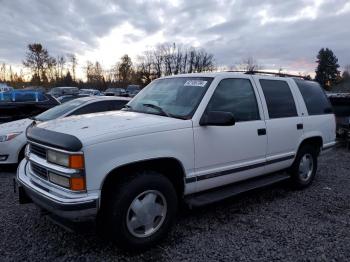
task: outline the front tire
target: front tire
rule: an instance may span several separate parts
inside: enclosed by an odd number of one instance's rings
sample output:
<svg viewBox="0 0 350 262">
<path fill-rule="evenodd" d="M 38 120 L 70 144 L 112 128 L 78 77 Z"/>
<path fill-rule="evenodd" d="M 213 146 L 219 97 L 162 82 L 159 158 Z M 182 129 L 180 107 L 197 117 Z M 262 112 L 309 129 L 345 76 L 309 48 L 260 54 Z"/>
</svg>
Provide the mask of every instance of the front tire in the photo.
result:
<svg viewBox="0 0 350 262">
<path fill-rule="evenodd" d="M 110 205 L 107 205 L 106 216 L 108 228 L 108 234 L 112 240 L 116 242 L 118 246 L 128 250 L 143 250 L 156 244 L 167 235 L 174 221 L 177 211 L 178 202 L 176 192 L 171 182 L 165 176 L 152 171 L 134 174 L 128 179 L 114 188 L 113 193 L 109 194 L 110 199 L 105 201 L 111 201 Z"/>
<path fill-rule="evenodd" d="M 314 146 L 310 145 L 303 145 L 299 150 L 297 154 L 296 158 L 289 172 L 291 175 L 291 179 L 292 185 L 296 188 L 301 189 L 309 186 L 313 182 L 317 169 L 317 158 L 318 154 L 317 150 Z"/>
</svg>

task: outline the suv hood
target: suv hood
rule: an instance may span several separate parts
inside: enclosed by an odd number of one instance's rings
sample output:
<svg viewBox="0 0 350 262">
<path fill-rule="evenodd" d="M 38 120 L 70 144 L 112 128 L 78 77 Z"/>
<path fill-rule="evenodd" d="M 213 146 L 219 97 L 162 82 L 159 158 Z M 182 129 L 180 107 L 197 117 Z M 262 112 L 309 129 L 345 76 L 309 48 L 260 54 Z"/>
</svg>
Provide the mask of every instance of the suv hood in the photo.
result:
<svg viewBox="0 0 350 262">
<path fill-rule="evenodd" d="M 190 128 L 192 127 L 192 120 L 184 120 L 148 114 L 126 111 L 109 111 L 111 112 L 96 113 L 77 116 L 73 116 L 54 120 L 38 124 L 38 127 L 53 131 L 72 135 L 78 138 L 82 142 L 84 146 L 110 140 L 133 136 L 141 135 L 149 133 L 159 132 L 177 129 Z"/>
</svg>

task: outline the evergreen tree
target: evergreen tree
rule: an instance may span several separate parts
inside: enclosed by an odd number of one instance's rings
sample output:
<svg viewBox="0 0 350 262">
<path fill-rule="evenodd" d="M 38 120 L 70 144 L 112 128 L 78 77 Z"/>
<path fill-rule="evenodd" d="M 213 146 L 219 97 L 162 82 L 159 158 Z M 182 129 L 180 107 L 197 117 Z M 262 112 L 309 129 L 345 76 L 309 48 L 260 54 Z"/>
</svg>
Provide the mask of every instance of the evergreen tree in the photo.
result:
<svg viewBox="0 0 350 262">
<path fill-rule="evenodd" d="M 73 84 L 73 80 L 71 75 L 69 71 L 68 71 L 66 75 L 63 80 L 64 86 L 72 86 Z"/>
<path fill-rule="evenodd" d="M 327 48 L 326 49 L 322 48 L 319 52 L 317 56 L 317 61 L 318 65 L 316 71 L 316 75 L 315 80 L 320 83 L 320 85 L 327 89 L 328 89 L 333 85 L 334 85 L 339 77 L 340 73 L 338 69 L 339 67 L 338 60 L 336 56 L 334 55 L 333 51 Z"/>
</svg>

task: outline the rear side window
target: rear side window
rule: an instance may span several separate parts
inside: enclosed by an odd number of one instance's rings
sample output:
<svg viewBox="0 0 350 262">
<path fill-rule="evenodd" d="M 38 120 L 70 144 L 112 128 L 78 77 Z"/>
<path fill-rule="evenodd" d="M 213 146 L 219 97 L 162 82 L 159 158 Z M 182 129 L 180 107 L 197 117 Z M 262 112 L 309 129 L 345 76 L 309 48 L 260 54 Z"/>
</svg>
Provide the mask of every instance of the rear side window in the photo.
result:
<svg viewBox="0 0 350 262">
<path fill-rule="evenodd" d="M 331 105 L 324 92 L 320 85 L 316 82 L 300 80 L 299 79 L 295 79 L 295 81 L 302 95 L 304 101 L 306 105 L 308 112 L 309 115 L 316 115 L 332 113 L 332 109 Z"/>
<path fill-rule="evenodd" d="M 70 115 L 78 115 L 94 113 L 102 112 L 111 110 L 110 109 L 110 104 L 107 102 L 109 101 L 101 101 L 97 102 L 94 102 L 86 105 L 78 109 Z"/>
<path fill-rule="evenodd" d="M 38 101 L 44 101 L 48 100 L 46 96 L 42 93 L 38 93 L 37 96 Z"/>
<path fill-rule="evenodd" d="M 101 101 L 88 104 L 78 109 L 70 115 L 78 115 L 94 113 L 103 112 L 108 111 L 119 110 L 124 107 L 124 105 L 129 101 L 115 101 L 111 100 L 113 101 Z"/>
<path fill-rule="evenodd" d="M 110 110 L 119 110 L 123 108 L 128 102 L 127 100 L 116 100 L 114 101 L 110 101 Z"/>
<path fill-rule="evenodd" d="M 245 121 L 259 120 L 260 119 L 258 106 L 257 103 L 253 87 L 249 79 L 225 79 L 220 82 L 215 91 L 208 105 L 207 111 L 219 111 L 230 112 L 234 115 L 236 122 Z"/>
<path fill-rule="evenodd" d="M 279 118 L 292 117 L 297 116 L 297 112 L 295 102 L 289 86 L 286 81 L 278 80 L 271 80 L 261 79 L 260 82 L 266 101 L 270 120 L 271 119 L 275 118 Z"/>
</svg>

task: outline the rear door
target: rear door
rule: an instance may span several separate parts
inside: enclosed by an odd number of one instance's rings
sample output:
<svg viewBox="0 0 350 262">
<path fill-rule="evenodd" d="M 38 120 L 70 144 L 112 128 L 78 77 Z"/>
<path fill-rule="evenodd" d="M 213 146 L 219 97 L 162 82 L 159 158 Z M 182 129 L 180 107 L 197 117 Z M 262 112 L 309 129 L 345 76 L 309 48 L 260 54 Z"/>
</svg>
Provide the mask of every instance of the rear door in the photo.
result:
<svg viewBox="0 0 350 262">
<path fill-rule="evenodd" d="M 254 76 L 254 79 L 259 89 L 261 95 L 264 108 L 266 123 L 268 144 L 267 145 L 267 171 L 271 172 L 277 170 L 290 166 L 296 154 L 300 138 L 303 134 L 303 123 L 300 110 L 297 103 L 296 104 L 297 95 L 290 85 L 290 79 L 271 77 Z"/>
</svg>

